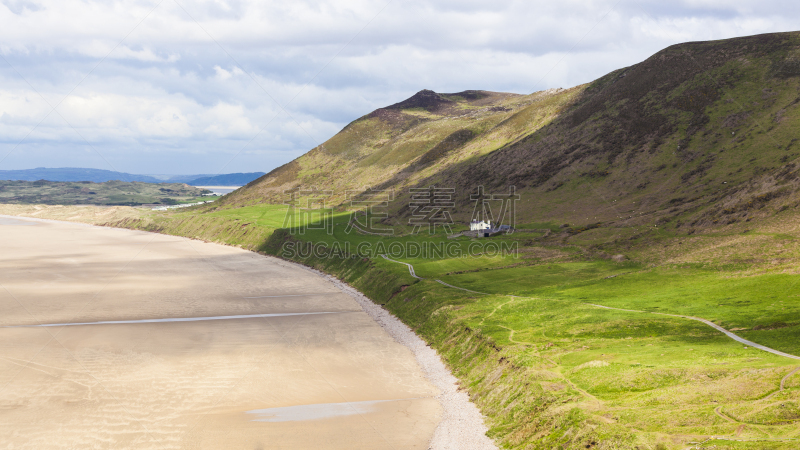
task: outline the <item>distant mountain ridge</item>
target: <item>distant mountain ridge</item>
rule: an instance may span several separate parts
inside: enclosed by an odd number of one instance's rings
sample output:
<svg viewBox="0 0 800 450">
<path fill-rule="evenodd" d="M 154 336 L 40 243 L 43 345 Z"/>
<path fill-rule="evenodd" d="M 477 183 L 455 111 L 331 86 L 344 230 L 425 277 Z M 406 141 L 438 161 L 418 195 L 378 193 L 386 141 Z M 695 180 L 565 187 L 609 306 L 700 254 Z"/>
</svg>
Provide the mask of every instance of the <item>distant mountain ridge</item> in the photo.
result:
<svg viewBox="0 0 800 450">
<path fill-rule="evenodd" d="M 18 170 L 0 170 L 0 180 L 29 181 L 35 181 L 42 180 L 58 182 L 71 182 L 88 181 L 98 183 L 114 181 L 157 183 L 184 183 L 196 186 L 202 185 L 239 186 L 247 184 L 265 174 L 265 172 L 221 174 L 174 175 L 162 177 L 134 174 L 100 169 L 82 168 L 41 168 Z"/>
<path fill-rule="evenodd" d="M 188 184 L 194 186 L 243 186 L 259 178 L 266 174 L 263 172 L 254 172 L 252 173 L 238 173 L 224 174 L 197 178 L 187 183 Z"/>
<path fill-rule="evenodd" d="M 88 181 L 99 183 L 116 180 L 120 181 L 133 182 L 162 183 L 167 181 L 146 175 L 139 175 L 113 171 L 100 169 L 82 168 L 48 168 L 40 167 L 35 169 L 13 170 L 4 170 L 0 171 L 0 179 L 4 180 L 23 181 L 36 181 L 40 180 L 69 182 Z"/>
</svg>

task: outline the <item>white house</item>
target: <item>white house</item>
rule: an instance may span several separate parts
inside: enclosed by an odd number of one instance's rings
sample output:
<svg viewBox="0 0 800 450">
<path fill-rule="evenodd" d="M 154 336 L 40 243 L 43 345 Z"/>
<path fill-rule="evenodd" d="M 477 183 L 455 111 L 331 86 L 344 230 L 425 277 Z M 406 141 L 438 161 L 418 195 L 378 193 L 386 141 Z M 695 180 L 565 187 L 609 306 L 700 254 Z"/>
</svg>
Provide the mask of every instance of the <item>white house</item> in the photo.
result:
<svg viewBox="0 0 800 450">
<path fill-rule="evenodd" d="M 470 223 L 470 231 L 478 231 L 487 230 L 492 228 L 491 223 L 491 221 L 486 221 L 472 220 Z"/>
</svg>

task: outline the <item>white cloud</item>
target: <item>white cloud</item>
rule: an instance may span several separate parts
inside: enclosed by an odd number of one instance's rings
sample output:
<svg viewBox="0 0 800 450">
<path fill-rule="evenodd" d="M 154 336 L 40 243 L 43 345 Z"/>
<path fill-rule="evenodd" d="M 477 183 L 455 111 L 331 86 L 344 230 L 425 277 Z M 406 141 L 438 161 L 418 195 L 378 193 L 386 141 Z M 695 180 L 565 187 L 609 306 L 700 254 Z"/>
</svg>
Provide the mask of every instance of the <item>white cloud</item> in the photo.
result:
<svg viewBox="0 0 800 450">
<path fill-rule="evenodd" d="M 255 134 L 259 131 L 251 122 L 247 115 L 247 111 L 240 105 L 235 105 L 223 103 L 219 103 L 213 107 L 203 111 L 202 117 L 198 118 L 205 123 L 209 123 L 202 132 L 218 137 L 233 137 L 241 139 Z"/>
<path fill-rule="evenodd" d="M 222 68 L 218 65 L 215 65 L 214 68 L 218 78 L 221 80 L 225 80 L 233 76 L 232 75 L 229 71 L 228 71 Z"/>
<path fill-rule="evenodd" d="M 235 75 L 242 75 L 246 73 L 239 68 L 235 67 L 230 71 L 224 69 L 218 65 L 215 65 L 214 68 L 217 78 L 223 81 L 228 79 Z"/>
</svg>

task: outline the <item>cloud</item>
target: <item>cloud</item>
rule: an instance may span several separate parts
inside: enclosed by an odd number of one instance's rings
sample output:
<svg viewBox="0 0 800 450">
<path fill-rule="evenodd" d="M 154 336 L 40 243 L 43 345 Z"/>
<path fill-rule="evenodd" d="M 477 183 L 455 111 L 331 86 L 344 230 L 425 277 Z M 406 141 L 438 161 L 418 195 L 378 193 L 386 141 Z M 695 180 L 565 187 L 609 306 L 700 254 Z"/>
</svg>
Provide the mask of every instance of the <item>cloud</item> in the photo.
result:
<svg viewBox="0 0 800 450">
<path fill-rule="evenodd" d="M 219 66 L 215 64 L 214 69 L 218 78 L 223 81 L 228 79 L 236 75 L 243 75 L 245 71 L 243 71 L 237 67 L 235 67 L 230 71 L 224 69 Z"/>
<path fill-rule="evenodd" d="M 350 121 L 378 108 L 401 100 L 424 88 L 445 92 L 479 89 L 524 93 L 585 83 L 617 68 L 631 65 L 674 43 L 800 29 L 800 5 L 778 1 L 710 0 L 682 0 L 512 1 L 497 3 L 473 0 L 403 1 L 332 0 L 283 2 L 246 0 L 209 0 L 165 2 L 154 0 L 101 1 L 87 0 L 2 0 L 0 11 L 0 135 L 0 169 L 60 165 L 84 165 L 138 172 L 216 172 L 236 155 L 225 171 L 268 171 L 318 145 Z"/>
<path fill-rule="evenodd" d="M 20 15 L 31 12 L 35 12 L 40 9 L 39 5 L 31 1 L 21 0 L 3 0 L 1 3 L 10 11 L 15 14 Z"/>
</svg>

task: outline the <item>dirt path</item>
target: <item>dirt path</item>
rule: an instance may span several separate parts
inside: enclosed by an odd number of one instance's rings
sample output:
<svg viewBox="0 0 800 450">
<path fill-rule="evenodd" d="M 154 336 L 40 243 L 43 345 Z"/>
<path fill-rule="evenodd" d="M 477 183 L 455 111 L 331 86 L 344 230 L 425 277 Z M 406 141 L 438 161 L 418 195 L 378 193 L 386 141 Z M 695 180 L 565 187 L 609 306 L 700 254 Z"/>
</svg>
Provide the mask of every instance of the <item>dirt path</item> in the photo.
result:
<svg viewBox="0 0 800 450">
<path fill-rule="evenodd" d="M 722 406 L 719 406 L 714 409 L 715 414 L 729 422 L 734 423 L 739 423 L 739 422 L 735 420 L 724 414 L 721 410 Z"/>
<path fill-rule="evenodd" d="M 800 371 L 800 366 L 792 371 L 782 378 L 779 386 L 779 390 L 775 391 L 761 399 L 757 400 L 760 401 L 766 400 L 784 391 L 785 389 L 785 384 L 788 379 L 793 375 L 799 371 Z"/>
<path fill-rule="evenodd" d="M 412 265 L 408 263 L 406 263 L 399 261 L 394 260 L 390 258 L 385 255 L 381 255 L 383 258 L 391 262 L 396 262 L 394 263 L 402 264 L 407 266 L 411 276 L 418 279 L 423 279 L 415 274 L 415 271 Z"/>
<path fill-rule="evenodd" d="M 788 374 L 781 380 L 780 387 L 780 391 L 784 391 L 785 389 L 785 384 L 788 379 L 800 370 L 800 366 Z"/>
<path fill-rule="evenodd" d="M 793 359 L 800 360 L 800 356 L 790 354 L 776 350 L 748 340 L 737 335 L 708 320 L 696 317 L 654 312 L 635 310 L 623 309 L 594 304 L 590 304 L 586 303 L 587 305 L 594 306 L 599 308 L 638 313 L 652 314 L 687 319 L 701 322 L 723 333 L 733 340 L 763 351 L 771 353 L 776 355 Z"/>
</svg>

